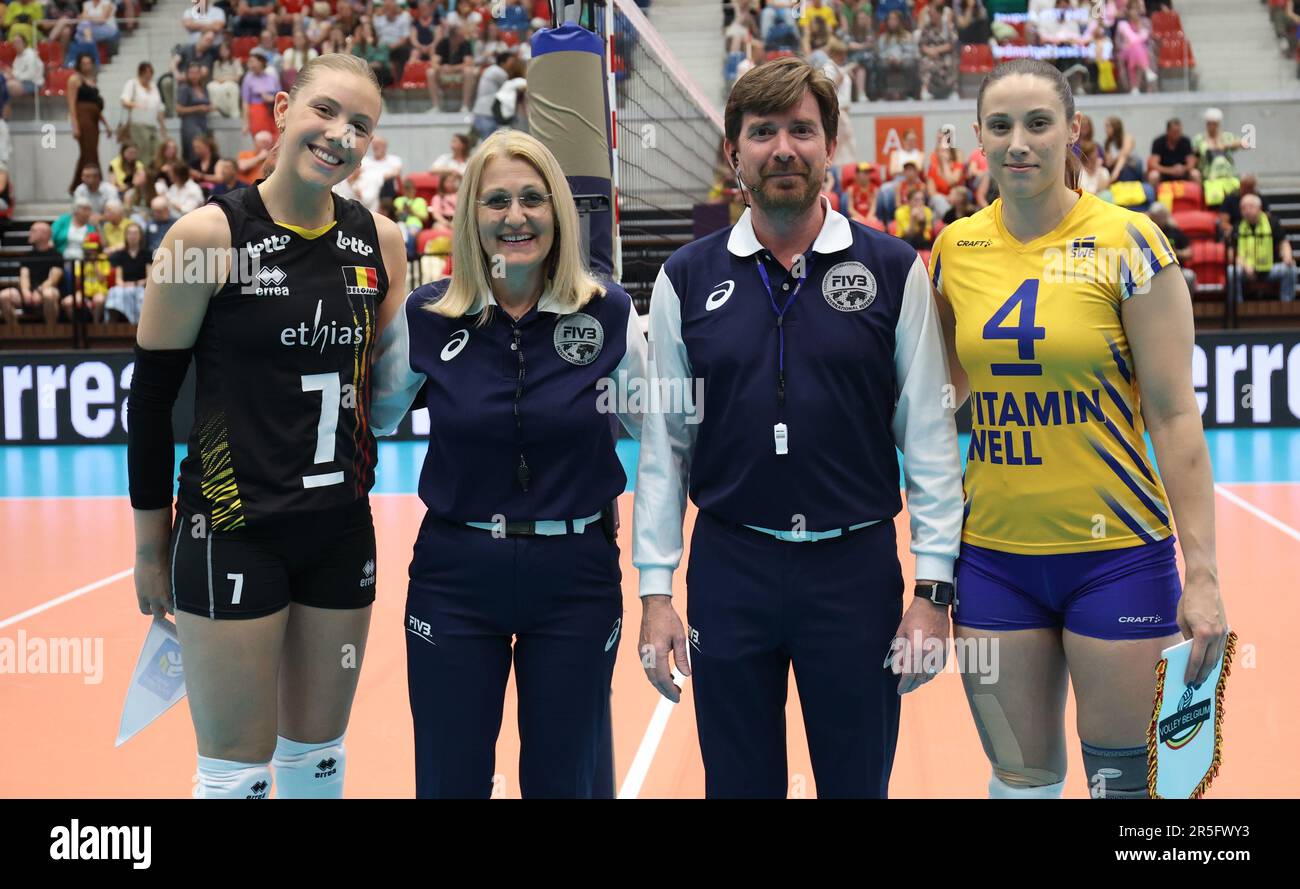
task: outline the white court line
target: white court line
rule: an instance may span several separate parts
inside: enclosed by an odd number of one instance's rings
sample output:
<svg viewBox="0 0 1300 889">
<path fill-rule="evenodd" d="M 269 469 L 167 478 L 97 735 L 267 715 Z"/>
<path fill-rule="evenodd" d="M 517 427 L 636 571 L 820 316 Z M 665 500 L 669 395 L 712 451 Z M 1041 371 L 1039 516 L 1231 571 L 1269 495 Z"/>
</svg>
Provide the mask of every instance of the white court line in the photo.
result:
<svg viewBox="0 0 1300 889">
<path fill-rule="evenodd" d="M 655 691 L 658 698 L 657 706 L 647 727 L 630 768 L 618 793 L 617 799 L 633 799 L 637 798 L 673 711 L 677 705 Z M 684 694 L 687 678 L 674 669 L 673 678 Z"/>
<path fill-rule="evenodd" d="M 1215 491 L 1226 499 L 1240 507 L 1295 540 L 1300 542 L 1300 531 L 1286 524 L 1270 514 L 1233 493 L 1220 484 L 1214 484 Z"/>
<path fill-rule="evenodd" d="M 128 568 L 114 574 L 77 589 L 6 619 L 0 622 L 0 629 L 4 628 L 50 609 L 127 577 L 133 575 L 133 568 Z"/>
</svg>

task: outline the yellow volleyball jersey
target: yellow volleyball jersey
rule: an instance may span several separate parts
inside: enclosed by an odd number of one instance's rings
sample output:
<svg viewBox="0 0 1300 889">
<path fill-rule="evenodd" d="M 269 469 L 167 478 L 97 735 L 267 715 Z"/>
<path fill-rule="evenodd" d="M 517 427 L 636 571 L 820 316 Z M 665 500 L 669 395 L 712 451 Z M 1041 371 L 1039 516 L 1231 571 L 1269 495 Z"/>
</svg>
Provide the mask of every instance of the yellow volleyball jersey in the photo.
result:
<svg viewBox="0 0 1300 889">
<path fill-rule="evenodd" d="M 1172 533 L 1167 495 L 1147 453 L 1131 352 L 1119 315 L 1124 299 L 1141 299 L 1156 272 L 1178 261 L 1163 234 L 1149 218 L 1084 193 L 1055 230 L 1027 244 L 1015 240 L 1002 225 L 1002 200 L 941 230 L 930 259 L 932 281 L 955 310 L 957 354 L 970 382 L 972 433 L 964 479 L 966 516 L 962 542 L 1018 554 L 1055 554 L 1124 548 L 1165 539 Z"/>
</svg>

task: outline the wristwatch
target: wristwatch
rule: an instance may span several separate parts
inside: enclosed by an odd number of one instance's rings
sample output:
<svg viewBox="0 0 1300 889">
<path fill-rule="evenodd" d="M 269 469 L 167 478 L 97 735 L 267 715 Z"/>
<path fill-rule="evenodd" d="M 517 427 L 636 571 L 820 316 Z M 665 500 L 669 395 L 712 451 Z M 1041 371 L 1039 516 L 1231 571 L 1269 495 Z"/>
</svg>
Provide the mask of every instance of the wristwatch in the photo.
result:
<svg viewBox="0 0 1300 889">
<path fill-rule="evenodd" d="M 955 588 L 952 583 L 927 581 L 917 583 L 914 592 L 917 597 L 927 599 L 936 605 L 946 607 L 955 603 Z"/>
</svg>

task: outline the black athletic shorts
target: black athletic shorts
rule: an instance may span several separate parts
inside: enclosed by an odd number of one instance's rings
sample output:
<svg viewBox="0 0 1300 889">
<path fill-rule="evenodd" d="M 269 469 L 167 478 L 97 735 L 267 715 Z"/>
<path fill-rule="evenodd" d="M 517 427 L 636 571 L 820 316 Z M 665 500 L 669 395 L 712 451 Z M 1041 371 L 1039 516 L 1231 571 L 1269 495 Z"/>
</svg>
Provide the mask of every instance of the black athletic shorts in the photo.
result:
<svg viewBox="0 0 1300 889">
<path fill-rule="evenodd" d="M 231 531 L 210 531 L 203 516 L 192 516 L 178 509 L 171 537 L 173 603 L 176 610 L 217 619 L 252 619 L 272 614 L 293 602 L 320 608 L 349 609 L 363 608 L 374 602 L 376 577 L 376 542 L 369 500 L 364 498 L 347 506 L 294 516 Z"/>
</svg>

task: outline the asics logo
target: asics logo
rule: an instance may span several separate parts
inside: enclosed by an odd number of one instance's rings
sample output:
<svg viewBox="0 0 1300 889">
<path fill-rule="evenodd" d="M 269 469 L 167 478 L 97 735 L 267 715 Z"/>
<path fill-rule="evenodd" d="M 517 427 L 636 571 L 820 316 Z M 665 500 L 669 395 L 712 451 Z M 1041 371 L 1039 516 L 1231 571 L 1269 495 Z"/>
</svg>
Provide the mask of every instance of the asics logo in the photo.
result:
<svg viewBox="0 0 1300 889">
<path fill-rule="evenodd" d="M 621 617 L 615 621 L 612 632 L 607 641 L 604 648 L 607 653 L 614 645 L 619 635 L 621 628 Z"/>
<path fill-rule="evenodd" d="M 705 306 L 706 311 L 713 311 L 720 307 L 728 301 L 735 287 L 735 280 L 728 280 L 718 285 L 716 289 L 710 293 L 706 299 Z"/>
<path fill-rule="evenodd" d="M 453 334 L 442 350 L 440 356 L 443 361 L 449 361 L 458 355 L 466 345 L 469 338 L 469 331 L 466 329 L 461 329 Z"/>
</svg>

